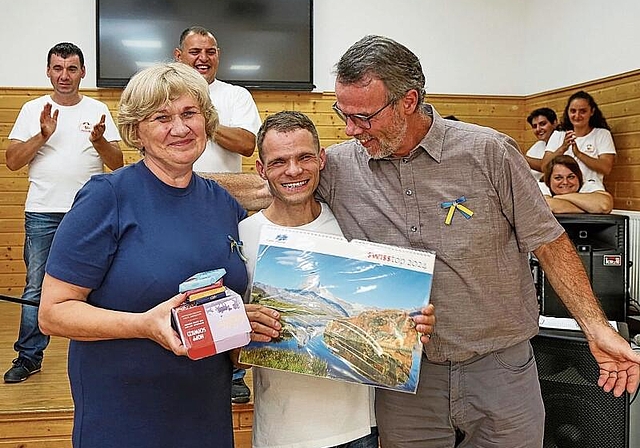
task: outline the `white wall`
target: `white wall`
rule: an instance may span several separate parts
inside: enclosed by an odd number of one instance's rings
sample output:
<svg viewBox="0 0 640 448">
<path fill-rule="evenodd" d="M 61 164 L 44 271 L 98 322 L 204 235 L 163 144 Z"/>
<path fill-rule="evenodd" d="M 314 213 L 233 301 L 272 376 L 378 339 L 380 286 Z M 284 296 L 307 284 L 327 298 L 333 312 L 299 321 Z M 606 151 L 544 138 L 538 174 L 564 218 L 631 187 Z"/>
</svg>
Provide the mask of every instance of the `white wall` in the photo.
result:
<svg viewBox="0 0 640 448">
<path fill-rule="evenodd" d="M 351 44 L 367 34 L 383 34 L 404 44 L 419 56 L 427 79 L 427 93 L 462 93 L 517 94 L 523 91 L 524 84 L 520 74 L 521 69 L 516 61 L 521 52 L 525 35 L 517 22 L 521 15 L 521 0 L 490 0 L 483 2 L 475 0 L 316 0 L 314 4 L 315 12 L 315 80 L 319 90 L 333 90 L 333 80 L 330 71 L 341 55 Z M 496 20 L 497 10 L 504 19 Z M 492 8 L 487 8 L 486 3 L 491 3 Z"/>
<path fill-rule="evenodd" d="M 636 0 L 552 0 L 526 1 L 522 16 L 527 18 L 524 25 L 527 30 L 528 40 L 526 47 L 523 47 L 523 64 L 525 68 L 523 76 L 527 76 L 527 88 L 524 93 L 534 93 L 622 73 L 640 68 L 640 28 L 637 21 L 640 16 L 640 3 Z"/>
<path fill-rule="evenodd" d="M 91 0 L 0 0 L 2 7 L 0 14 L 0 40 L 4 52 L 0 69 L 0 87 L 50 87 L 50 83 L 46 75 L 47 54 L 49 49 L 58 42 L 69 41 L 79 46 L 83 51 L 87 73 L 81 87 L 96 87 L 95 2 Z"/>
<path fill-rule="evenodd" d="M 314 82 L 318 91 L 333 91 L 332 68 L 346 48 L 365 34 L 383 34 L 402 42 L 420 56 L 427 78 L 427 92 L 435 93 L 525 95 L 640 68 L 640 47 L 635 19 L 640 15 L 640 3 L 636 0 L 536 0 L 315 0 L 314 45 Z M 90 0 L 3 0 L 3 11 L 0 17 L 0 40 L 3 44 L 3 62 L 0 66 L 0 87 L 46 87 L 50 85 L 45 75 L 46 53 L 58 41 L 72 41 L 82 48 L 86 58 L 87 74 L 82 86 L 96 87 L 95 4 Z"/>
</svg>

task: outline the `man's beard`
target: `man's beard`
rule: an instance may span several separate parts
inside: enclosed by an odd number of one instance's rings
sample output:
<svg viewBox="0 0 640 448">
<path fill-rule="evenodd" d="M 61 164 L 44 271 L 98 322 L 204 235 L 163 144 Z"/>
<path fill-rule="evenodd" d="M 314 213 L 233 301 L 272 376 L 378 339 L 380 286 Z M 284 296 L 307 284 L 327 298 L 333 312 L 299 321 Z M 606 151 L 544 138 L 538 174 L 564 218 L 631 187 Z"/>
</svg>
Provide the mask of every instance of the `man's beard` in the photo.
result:
<svg viewBox="0 0 640 448">
<path fill-rule="evenodd" d="M 378 144 L 378 148 L 369 148 L 365 147 L 370 156 L 374 159 L 381 159 L 389 157 L 395 154 L 400 148 L 406 136 L 408 126 L 407 122 L 402 120 L 395 113 L 394 116 L 393 121 L 388 129 L 382 132 L 380 136 L 376 138 Z M 363 134 L 365 135 L 358 136 L 358 140 L 367 140 L 372 137 L 368 134 Z"/>
</svg>

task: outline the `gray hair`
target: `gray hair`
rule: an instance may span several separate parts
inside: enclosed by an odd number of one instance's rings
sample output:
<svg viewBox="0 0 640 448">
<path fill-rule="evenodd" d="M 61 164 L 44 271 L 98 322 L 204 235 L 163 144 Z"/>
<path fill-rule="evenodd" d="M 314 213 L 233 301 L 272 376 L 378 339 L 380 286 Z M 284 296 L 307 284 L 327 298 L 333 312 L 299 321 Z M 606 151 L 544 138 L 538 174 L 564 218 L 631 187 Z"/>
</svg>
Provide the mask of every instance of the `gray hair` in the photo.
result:
<svg viewBox="0 0 640 448">
<path fill-rule="evenodd" d="M 205 127 L 207 138 L 212 138 L 218 125 L 218 115 L 211 101 L 207 82 L 196 70 L 185 64 L 177 62 L 156 65 L 145 69 L 132 76 L 121 96 L 117 121 L 120 134 L 123 141 L 126 145 L 139 149 L 144 155 L 144 151 L 138 138 L 137 131 L 139 123 L 150 116 L 168 103 L 185 94 L 195 99 L 201 112 L 205 119 Z"/>
<path fill-rule="evenodd" d="M 354 84 L 367 81 L 370 76 L 381 80 L 388 91 L 387 96 L 387 101 L 398 100 L 411 90 L 417 90 L 421 103 L 424 99 L 425 93 L 425 77 L 418 57 L 405 46 L 389 38 L 375 35 L 367 35 L 350 47 L 343 55 L 335 67 L 336 80 L 343 84 Z"/>
<path fill-rule="evenodd" d="M 260 160 L 264 162 L 263 153 L 263 143 L 266 133 L 270 130 L 285 133 L 301 129 L 307 130 L 312 136 L 316 152 L 320 153 L 320 143 L 316 127 L 308 116 L 298 111 L 282 111 L 267 117 L 262 124 L 257 134 L 257 141 L 258 153 Z"/>
</svg>

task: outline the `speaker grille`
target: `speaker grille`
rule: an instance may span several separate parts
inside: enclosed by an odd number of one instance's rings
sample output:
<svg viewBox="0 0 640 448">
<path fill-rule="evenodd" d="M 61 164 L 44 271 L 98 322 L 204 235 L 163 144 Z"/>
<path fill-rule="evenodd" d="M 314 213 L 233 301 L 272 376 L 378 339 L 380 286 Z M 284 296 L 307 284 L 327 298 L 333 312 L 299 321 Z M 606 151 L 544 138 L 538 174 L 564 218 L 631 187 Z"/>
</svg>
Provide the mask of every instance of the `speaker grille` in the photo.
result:
<svg viewBox="0 0 640 448">
<path fill-rule="evenodd" d="M 605 393 L 597 384 L 599 370 L 597 364 L 589 351 L 586 341 L 579 337 L 562 337 L 539 335 L 532 340 L 546 413 L 545 422 L 544 448 L 628 448 L 628 439 L 629 399 L 627 394 L 617 398 L 610 393 Z"/>
</svg>

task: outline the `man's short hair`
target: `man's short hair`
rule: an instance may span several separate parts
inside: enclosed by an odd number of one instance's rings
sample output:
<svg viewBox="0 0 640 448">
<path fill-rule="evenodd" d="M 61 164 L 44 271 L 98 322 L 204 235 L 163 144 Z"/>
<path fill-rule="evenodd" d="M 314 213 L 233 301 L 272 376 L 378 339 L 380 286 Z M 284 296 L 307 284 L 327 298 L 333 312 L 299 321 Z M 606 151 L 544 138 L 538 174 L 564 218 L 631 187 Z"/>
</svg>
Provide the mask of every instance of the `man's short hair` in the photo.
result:
<svg viewBox="0 0 640 448">
<path fill-rule="evenodd" d="M 184 40 L 190 35 L 193 34 L 215 38 L 211 32 L 207 29 L 201 26 L 192 26 L 185 29 L 181 34 L 179 40 L 179 49 L 183 49 Z"/>
<path fill-rule="evenodd" d="M 527 121 L 531 126 L 534 119 L 539 116 L 545 116 L 549 122 L 553 124 L 553 123 L 557 122 L 557 115 L 555 111 L 547 107 L 539 108 L 531 112 L 527 118 Z"/>
<path fill-rule="evenodd" d="M 79 59 L 81 67 L 84 67 L 84 58 L 83 53 L 79 47 L 72 43 L 67 42 L 63 42 L 57 44 L 50 49 L 47 56 L 47 67 L 50 67 L 51 56 L 55 54 L 56 55 L 66 60 L 69 56 L 77 55 Z"/>
<path fill-rule="evenodd" d="M 257 144 L 259 159 L 264 162 L 263 153 L 263 143 L 266 133 L 271 130 L 278 132 L 285 133 L 301 129 L 307 130 L 312 135 L 316 151 L 320 153 L 320 143 L 316 127 L 308 116 L 298 111 L 282 111 L 267 117 L 262 124 L 257 134 Z"/>
</svg>

